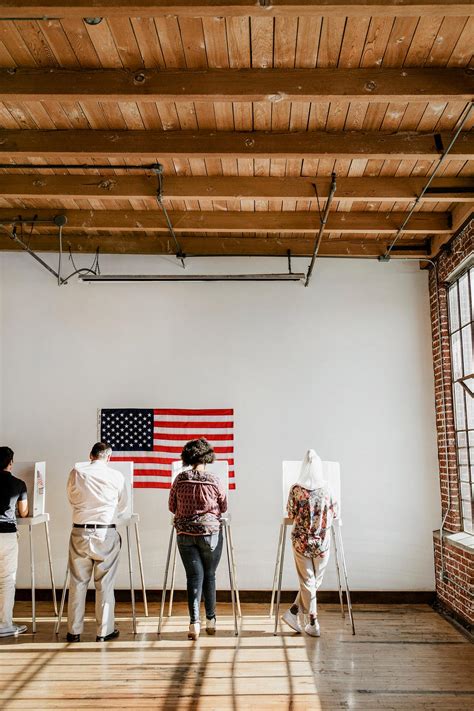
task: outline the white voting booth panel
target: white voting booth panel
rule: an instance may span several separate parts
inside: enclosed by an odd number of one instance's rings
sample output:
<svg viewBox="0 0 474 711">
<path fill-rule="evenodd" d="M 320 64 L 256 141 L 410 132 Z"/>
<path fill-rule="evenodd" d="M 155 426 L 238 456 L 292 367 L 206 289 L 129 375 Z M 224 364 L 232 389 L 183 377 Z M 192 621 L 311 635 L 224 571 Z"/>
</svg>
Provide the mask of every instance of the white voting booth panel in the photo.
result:
<svg viewBox="0 0 474 711">
<path fill-rule="evenodd" d="M 28 499 L 29 517 L 33 517 L 40 516 L 45 513 L 45 495 L 46 473 L 46 463 L 44 462 L 15 462 L 13 466 L 12 472 L 14 476 L 24 481 L 27 488 Z"/>
<path fill-rule="evenodd" d="M 33 530 L 34 526 L 44 525 L 45 534 L 54 610 L 57 616 L 57 606 L 52 558 L 49 531 L 49 515 L 45 509 L 46 481 L 46 462 L 31 462 L 15 462 L 12 469 L 13 475 L 25 482 L 27 488 L 28 510 L 28 517 L 16 519 L 18 526 L 22 528 L 28 527 L 31 584 L 32 606 L 32 632 L 36 633 L 36 611 L 35 588 L 36 584 Z"/>
<path fill-rule="evenodd" d="M 132 518 L 134 514 L 133 505 L 133 476 L 134 466 L 133 462 L 125 462 L 113 461 L 107 464 L 112 469 L 118 470 L 123 474 L 128 495 L 126 511 L 119 517 L 118 523 Z M 90 460 L 85 462 L 79 462 L 75 464 L 75 468 L 79 470 L 79 471 L 85 467 L 91 464 Z"/>
<path fill-rule="evenodd" d="M 283 514 L 286 518 L 287 512 L 287 505 L 290 488 L 295 484 L 299 477 L 302 464 L 302 461 L 282 461 L 282 481 L 283 503 Z M 341 491 L 340 464 L 337 462 L 325 461 L 322 462 L 325 481 L 328 485 L 331 496 L 338 503 L 339 509 L 339 519 L 341 508 Z"/>
</svg>

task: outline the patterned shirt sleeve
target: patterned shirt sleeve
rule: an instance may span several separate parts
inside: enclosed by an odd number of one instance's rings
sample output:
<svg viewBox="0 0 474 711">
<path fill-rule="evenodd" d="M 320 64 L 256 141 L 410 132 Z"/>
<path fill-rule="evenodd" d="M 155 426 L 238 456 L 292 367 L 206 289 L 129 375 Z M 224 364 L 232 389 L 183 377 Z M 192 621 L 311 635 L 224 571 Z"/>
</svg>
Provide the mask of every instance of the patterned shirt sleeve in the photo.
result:
<svg viewBox="0 0 474 711">
<path fill-rule="evenodd" d="M 227 497 L 222 487 L 222 485 L 219 481 L 218 487 L 218 491 L 217 502 L 221 513 L 225 513 L 227 510 Z"/>
<path fill-rule="evenodd" d="M 173 484 L 170 491 L 168 505 L 169 511 L 175 514 L 177 505 L 176 490 L 175 483 L 173 483 Z"/>
<path fill-rule="evenodd" d="M 330 497 L 330 507 L 329 507 L 332 512 L 333 518 L 338 518 L 339 516 L 339 505 L 337 501 L 331 495 Z"/>
<path fill-rule="evenodd" d="M 287 513 L 289 518 L 294 519 L 295 516 L 297 512 L 297 503 L 295 499 L 294 491 L 294 487 L 293 486 L 290 490 L 287 505 Z"/>
</svg>

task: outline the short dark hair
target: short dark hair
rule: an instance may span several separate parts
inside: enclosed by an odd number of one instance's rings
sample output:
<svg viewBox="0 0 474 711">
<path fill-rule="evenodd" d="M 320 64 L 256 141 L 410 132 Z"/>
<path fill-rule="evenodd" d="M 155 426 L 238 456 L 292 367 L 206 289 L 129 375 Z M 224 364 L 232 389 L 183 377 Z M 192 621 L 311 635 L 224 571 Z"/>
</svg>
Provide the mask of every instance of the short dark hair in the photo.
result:
<svg viewBox="0 0 474 711">
<path fill-rule="evenodd" d="M 198 439 L 192 440 L 186 443 L 181 453 L 181 458 L 184 464 L 189 466 L 190 465 L 194 466 L 200 464 L 212 463 L 215 459 L 215 453 L 210 443 L 204 438 L 200 438 Z"/>
<path fill-rule="evenodd" d="M 0 449 L 0 470 L 4 470 L 12 463 L 14 456 L 14 452 L 10 447 L 6 446 L 2 446 Z"/>
<path fill-rule="evenodd" d="M 104 459 L 106 458 L 108 450 L 112 451 L 112 448 L 109 443 L 105 442 L 98 442 L 91 448 L 90 456 L 95 459 L 99 458 Z"/>
</svg>

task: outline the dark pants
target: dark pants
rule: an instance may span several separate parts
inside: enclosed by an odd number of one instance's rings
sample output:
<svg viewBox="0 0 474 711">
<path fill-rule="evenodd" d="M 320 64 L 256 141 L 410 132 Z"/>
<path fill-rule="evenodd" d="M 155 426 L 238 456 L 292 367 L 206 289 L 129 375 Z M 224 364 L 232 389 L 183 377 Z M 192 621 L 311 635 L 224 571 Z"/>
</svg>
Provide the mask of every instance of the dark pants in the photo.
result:
<svg viewBox="0 0 474 711">
<path fill-rule="evenodd" d="M 216 534 L 195 536 L 183 534 L 177 536 L 178 549 L 186 572 L 187 582 L 188 607 L 191 623 L 198 623 L 200 618 L 199 611 L 201 598 L 203 593 L 207 619 L 212 619 L 215 615 L 216 596 L 215 573 L 221 557 L 223 544 L 222 530 Z"/>
</svg>

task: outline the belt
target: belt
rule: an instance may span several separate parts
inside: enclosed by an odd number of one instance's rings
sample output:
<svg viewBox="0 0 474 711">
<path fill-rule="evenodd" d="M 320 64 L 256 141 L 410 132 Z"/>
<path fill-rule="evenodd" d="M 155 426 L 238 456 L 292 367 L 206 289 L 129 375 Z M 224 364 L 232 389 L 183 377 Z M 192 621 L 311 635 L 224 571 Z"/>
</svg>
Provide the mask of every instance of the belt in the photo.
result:
<svg viewBox="0 0 474 711">
<path fill-rule="evenodd" d="M 116 524 L 76 524 L 74 523 L 72 528 L 91 529 L 116 528 Z"/>
</svg>

